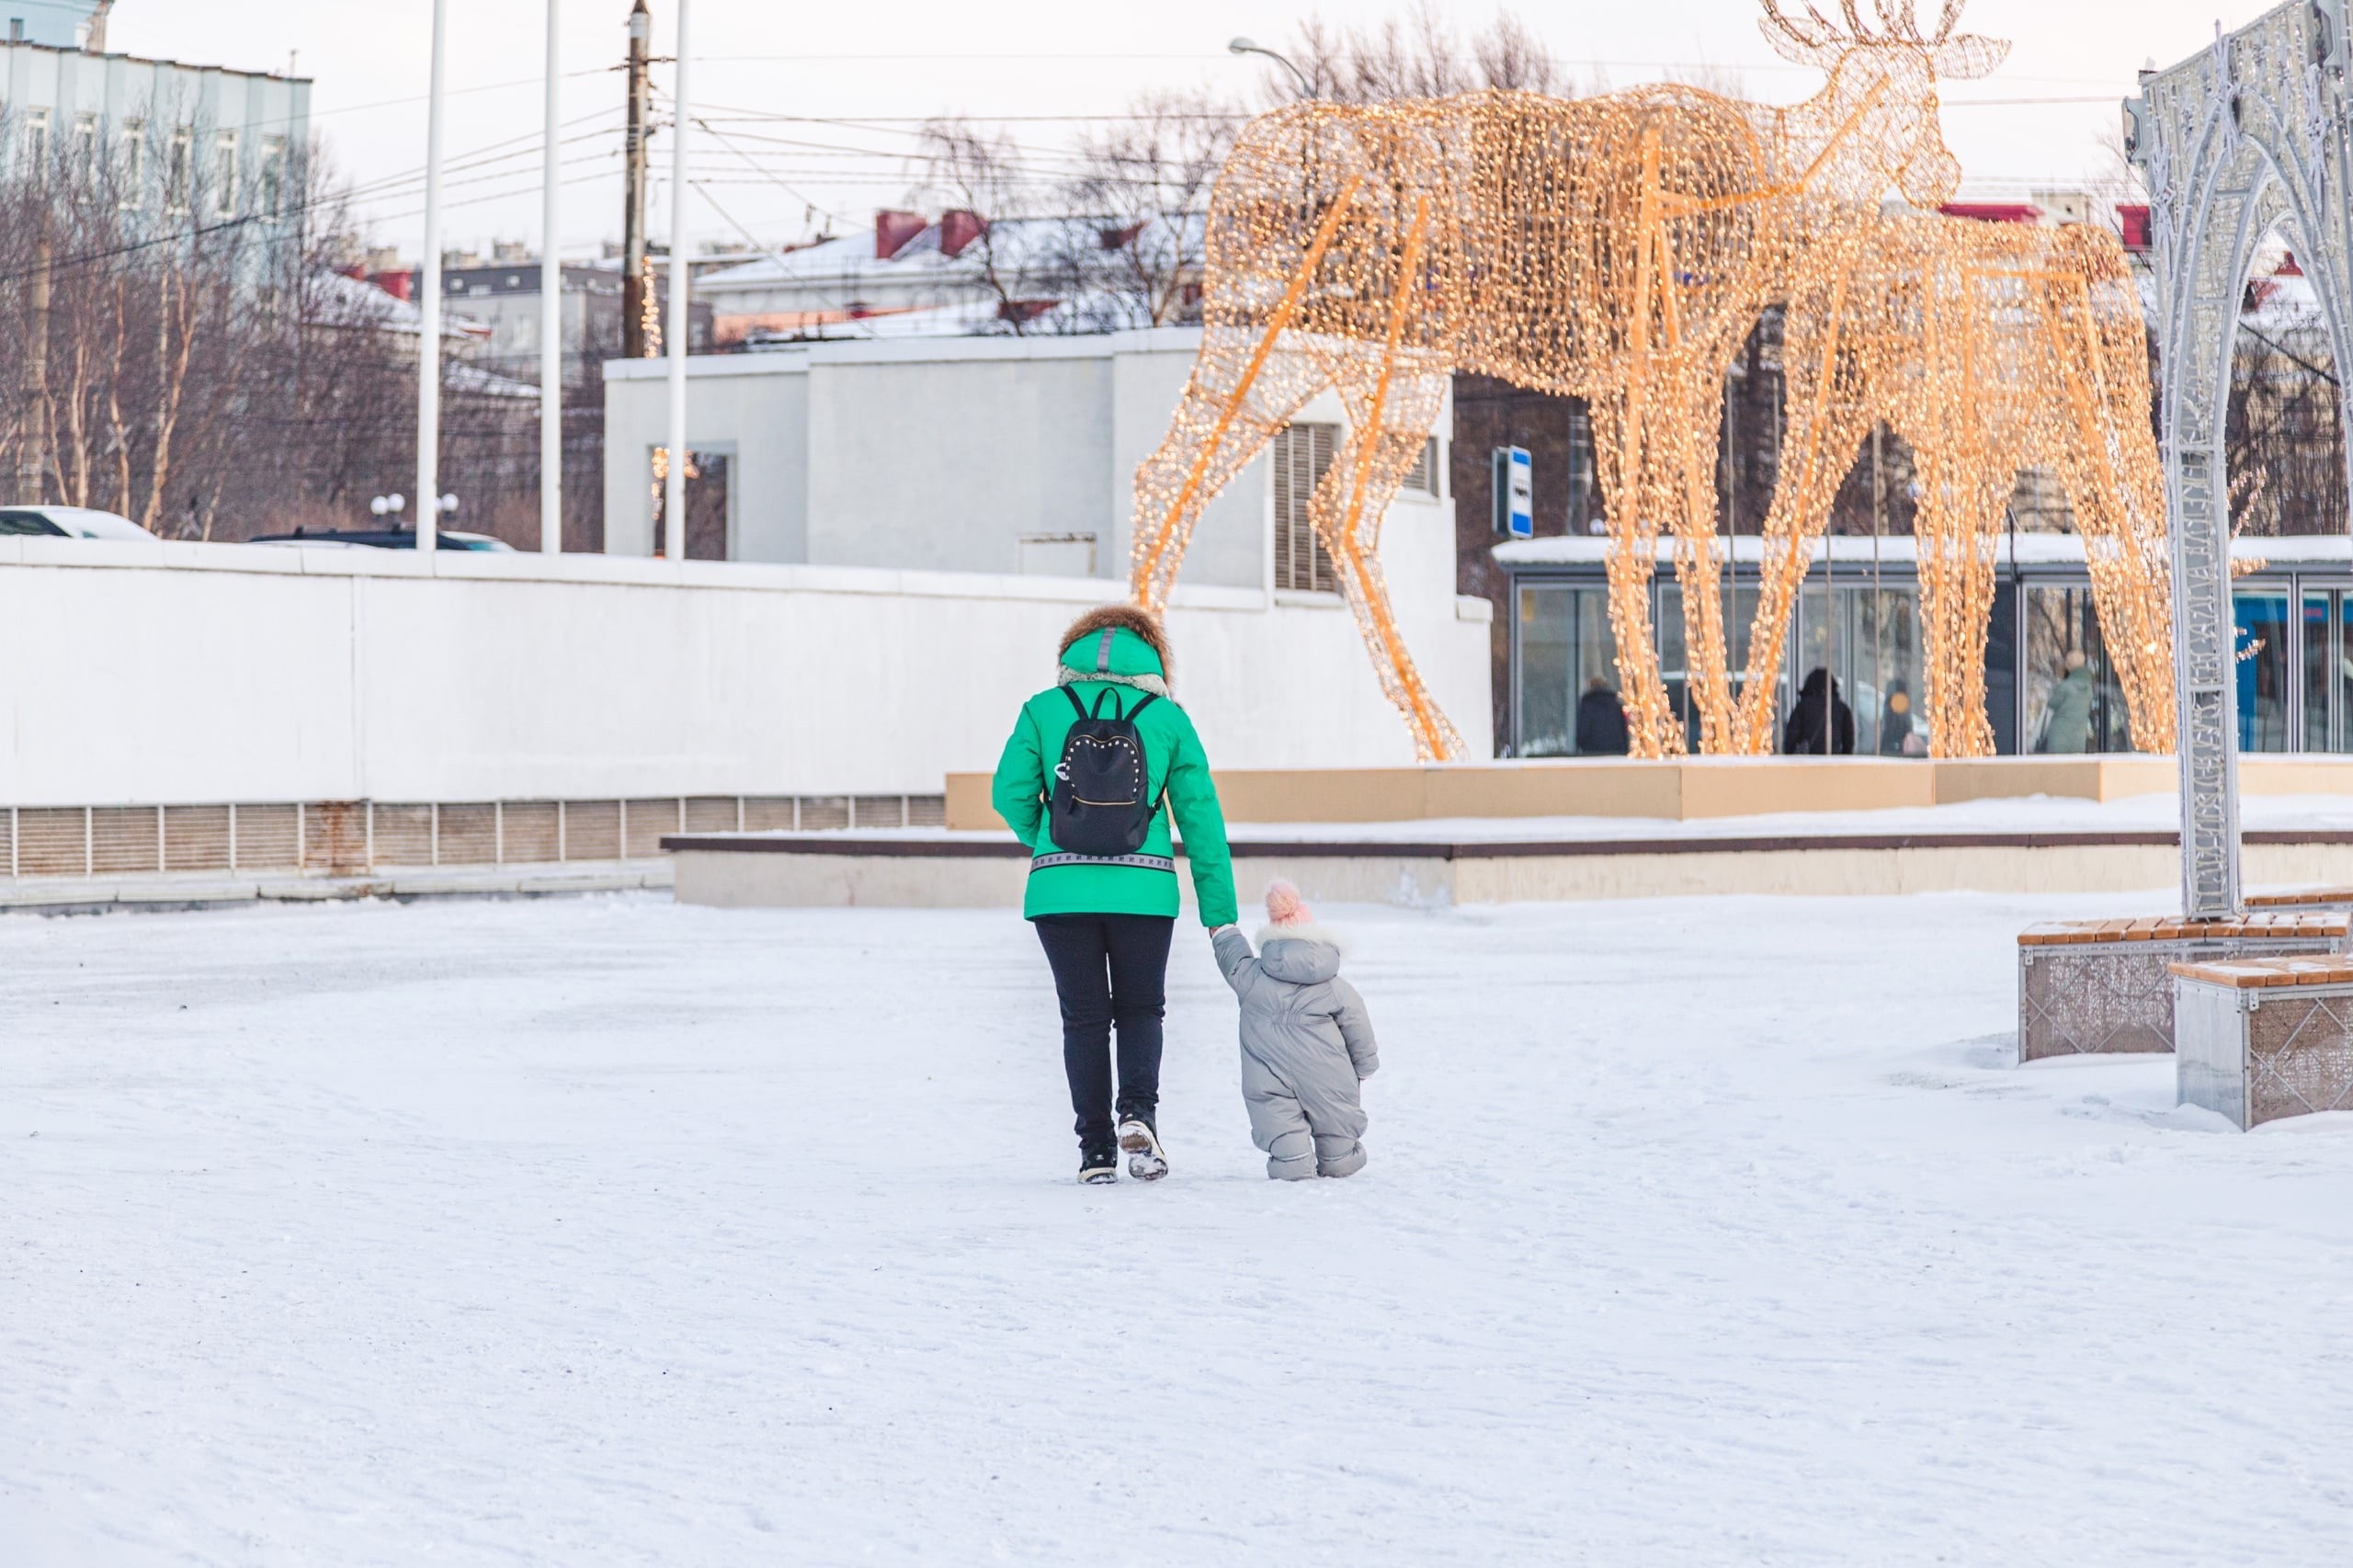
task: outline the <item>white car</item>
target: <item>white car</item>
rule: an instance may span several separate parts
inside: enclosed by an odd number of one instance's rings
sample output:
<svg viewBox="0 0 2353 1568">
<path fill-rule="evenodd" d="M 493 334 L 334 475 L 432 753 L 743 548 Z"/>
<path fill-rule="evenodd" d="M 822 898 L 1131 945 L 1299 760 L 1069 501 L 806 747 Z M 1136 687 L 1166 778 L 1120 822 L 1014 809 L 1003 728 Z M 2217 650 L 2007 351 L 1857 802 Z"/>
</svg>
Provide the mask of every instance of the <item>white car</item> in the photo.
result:
<svg viewBox="0 0 2353 1568">
<path fill-rule="evenodd" d="M 73 506 L 33 506 L 0 508 L 0 536 L 59 537 L 124 541 L 160 542 L 156 536 L 129 518 L 109 512 Z"/>
</svg>

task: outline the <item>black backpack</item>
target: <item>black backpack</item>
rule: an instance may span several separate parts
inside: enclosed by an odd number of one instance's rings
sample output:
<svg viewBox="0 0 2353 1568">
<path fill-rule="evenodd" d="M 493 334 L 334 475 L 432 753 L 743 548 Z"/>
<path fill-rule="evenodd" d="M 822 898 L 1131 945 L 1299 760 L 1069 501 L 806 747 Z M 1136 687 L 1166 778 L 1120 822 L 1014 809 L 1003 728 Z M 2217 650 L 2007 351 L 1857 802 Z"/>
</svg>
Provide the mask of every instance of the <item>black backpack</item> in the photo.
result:
<svg viewBox="0 0 2353 1568">
<path fill-rule="evenodd" d="M 1161 803 L 1151 793 L 1148 763 L 1135 720 L 1157 697 L 1148 693 L 1132 710 L 1120 713 L 1116 687 L 1108 687 L 1097 697 L 1092 712 L 1070 686 L 1061 687 L 1077 714 L 1065 737 L 1050 799 L 1051 836 L 1056 847 L 1066 853 L 1099 858 L 1133 856 L 1144 843 Z"/>
</svg>

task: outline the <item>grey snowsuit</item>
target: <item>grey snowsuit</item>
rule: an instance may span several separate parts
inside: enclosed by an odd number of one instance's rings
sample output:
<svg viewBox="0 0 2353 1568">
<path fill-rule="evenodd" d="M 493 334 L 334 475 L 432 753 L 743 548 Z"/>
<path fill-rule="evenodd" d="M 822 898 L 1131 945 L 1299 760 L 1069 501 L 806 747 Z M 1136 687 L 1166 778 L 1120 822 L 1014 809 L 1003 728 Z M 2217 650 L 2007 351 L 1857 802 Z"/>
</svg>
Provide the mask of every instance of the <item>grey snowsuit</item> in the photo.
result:
<svg viewBox="0 0 2353 1568">
<path fill-rule="evenodd" d="M 1214 935 L 1218 964 L 1239 997 L 1242 1082 L 1256 1145 L 1267 1153 L 1269 1177 L 1290 1179 L 1353 1175 L 1367 1162 L 1358 1139 L 1369 1124 L 1360 1101 L 1359 1082 L 1378 1068 L 1377 1046 L 1364 1002 L 1349 983 L 1337 977 L 1342 951 L 1331 937 L 1311 925 L 1262 932 L 1263 950 L 1255 954 L 1248 939 L 1230 926 Z"/>
</svg>

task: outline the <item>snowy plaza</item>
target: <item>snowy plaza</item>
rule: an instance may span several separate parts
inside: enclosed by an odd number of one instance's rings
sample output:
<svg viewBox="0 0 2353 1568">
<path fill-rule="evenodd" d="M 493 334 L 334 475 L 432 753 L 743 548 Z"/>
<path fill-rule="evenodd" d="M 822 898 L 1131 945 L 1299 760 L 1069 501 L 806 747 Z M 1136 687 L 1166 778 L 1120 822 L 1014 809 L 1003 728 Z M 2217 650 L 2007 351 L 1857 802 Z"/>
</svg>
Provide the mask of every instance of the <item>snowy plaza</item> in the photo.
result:
<svg viewBox="0 0 2353 1568">
<path fill-rule="evenodd" d="M 2032 920 L 2112 912 L 2119 901 L 1955 895 L 1883 901 L 1736 899 L 1334 913 L 1383 1037 L 1365 1174 L 1349 1182 L 1269 1184 L 1243 1126 L 1230 1001 L 1195 930 L 1173 957 L 1162 1127 L 1176 1173 L 1158 1186 L 1073 1187 L 1051 1001 L 1030 932 L 1009 912 L 695 910 L 648 895 L 0 921 L 0 1140 L 8 1199 L 0 1231 L 0 1534 L 19 1563 L 2335 1563 L 2351 1529 L 2353 1119 L 2310 1116 L 2242 1135 L 2177 1102 L 2170 1060 L 2132 1056 L 2014 1067 L 2013 937 Z"/>
</svg>

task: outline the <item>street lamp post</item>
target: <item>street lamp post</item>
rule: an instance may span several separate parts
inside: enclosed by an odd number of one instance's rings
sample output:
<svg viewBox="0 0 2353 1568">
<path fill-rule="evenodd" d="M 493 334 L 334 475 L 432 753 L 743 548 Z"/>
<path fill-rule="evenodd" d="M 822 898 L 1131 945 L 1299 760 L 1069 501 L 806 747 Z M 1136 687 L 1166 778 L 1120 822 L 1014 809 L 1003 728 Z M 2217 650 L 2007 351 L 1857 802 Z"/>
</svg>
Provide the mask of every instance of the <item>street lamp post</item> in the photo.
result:
<svg viewBox="0 0 2353 1568">
<path fill-rule="evenodd" d="M 562 399 L 563 342 L 562 270 L 558 246 L 559 199 L 560 62 L 559 35 L 560 0 L 548 0 L 547 16 L 540 324 L 541 551 L 551 554 L 562 551 L 562 514 L 561 493 L 563 449 Z"/>
<path fill-rule="evenodd" d="M 1319 97 L 1304 72 L 1292 61 L 1279 52 L 1258 44 L 1247 37 L 1236 37 L 1229 41 L 1229 51 L 1236 55 L 1257 54 L 1274 61 L 1285 68 L 1297 83 L 1300 98 L 1312 100 Z"/>
</svg>

